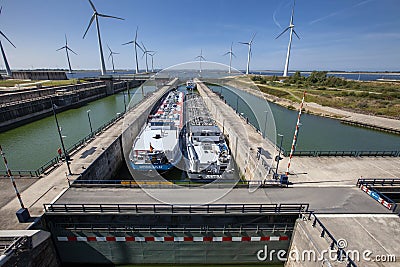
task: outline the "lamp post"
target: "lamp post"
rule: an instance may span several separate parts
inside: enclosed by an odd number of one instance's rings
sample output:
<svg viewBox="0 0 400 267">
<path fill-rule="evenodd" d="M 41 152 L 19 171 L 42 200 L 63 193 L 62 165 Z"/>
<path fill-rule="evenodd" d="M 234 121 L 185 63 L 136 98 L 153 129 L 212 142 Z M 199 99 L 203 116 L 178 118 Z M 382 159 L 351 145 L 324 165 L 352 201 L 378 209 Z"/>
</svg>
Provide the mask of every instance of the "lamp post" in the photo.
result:
<svg viewBox="0 0 400 267">
<path fill-rule="evenodd" d="M 126 98 L 124 90 L 122 93 L 123 93 L 124 105 L 124 112 L 126 113 L 127 106 L 126 105 Z"/>
<path fill-rule="evenodd" d="M 283 140 L 283 136 L 282 134 L 278 134 L 279 137 L 281 137 L 280 145 L 279 150 L 277 161 L 275 174 L 277 178 L 278 175 L 278 169 L 280 158 L 282 147 Z"/>
<path fill-rule="evenodd" d="M 236 111 L 238 114 L 238 94 L 236 94 L 237 98 L 236 99 Z"/>
<path fill-rule="evenodd" d="M 63 139 L 60 128 L 56 114 L 55 108 L 52 99 L 50 98 L 51 103 L 52 107 L 52 109 L 56 123 L 57 128 L 59 136 L 63 151 L 69 174 L 69 175 L 73 175 L 72 174 L 69 163 L 69 156 L 67 154 L 64 144 Z"/>
<path fill-rule="evenodd" d="M 265 118 L 264 130 L 264 134 L 263 138 L 266 138 L 267 134 L 266 136 L 267 123 L 268 111 L 264 111 L 266 115 Z"/>
<path fill-rule="evenodd" d="M 91 110 L 87 110 L 88 121 L 89 121 L 90 132 L 92 135 L 93 131 L 91 121 L 90 114 Z"/>
</svg>

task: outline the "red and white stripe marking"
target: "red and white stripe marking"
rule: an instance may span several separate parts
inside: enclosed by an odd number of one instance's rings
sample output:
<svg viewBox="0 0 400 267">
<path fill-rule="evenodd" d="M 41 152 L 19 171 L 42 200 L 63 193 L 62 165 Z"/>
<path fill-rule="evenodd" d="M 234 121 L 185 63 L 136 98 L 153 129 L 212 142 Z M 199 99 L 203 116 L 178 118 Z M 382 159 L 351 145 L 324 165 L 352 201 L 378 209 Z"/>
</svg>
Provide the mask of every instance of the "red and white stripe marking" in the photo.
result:
<svg viewBox="0 0 400 267">
<path fill-rule="evenodd" d="M 306 96 L 306 91 L 304 91 L 302 101 L 300 105 L 297 121 L 295 130 L 294 137 L 292 143 L 291 149 L 289 157 L 288 166 L 287 165 L 286 175 L 289 175 L 289 171 L 291 163 L 291 162 L 297 141 L 298 133 L 300 124 L 300 120 L 302 113 L 302 109 L 304 104 L 305 94 Z"/>
<path fill-rule="evenodd" d="M 376 198 L 375 195 L 377 193 L 371 190 L 366 186 L 365 185 L 361 185 L 361 190 L 368 194 L 370 196 L 385 207 L 390 210 L 392 209 L 393 204 L 391 203 L 389 203 L 380 197 L 381 196 L 376 195 Z"/>
<path fill-rule="evenodd" d="M 187 236 L 183 237 L 172 237 L 167 236 L 163 237 L 149 237 L 130 236 L 120 237 L 108 236 L 104 237 L 92 236 L 58 236 L 57 240 L 61 242 L 250 242 L 273 241 L 288 241 L 290 237 L 286 236 L 269 236 L 247 237 L 233 237 L 223 236 L 217 237 L 213 236 L 207 237 L 191 237 Z"/>
</svg>

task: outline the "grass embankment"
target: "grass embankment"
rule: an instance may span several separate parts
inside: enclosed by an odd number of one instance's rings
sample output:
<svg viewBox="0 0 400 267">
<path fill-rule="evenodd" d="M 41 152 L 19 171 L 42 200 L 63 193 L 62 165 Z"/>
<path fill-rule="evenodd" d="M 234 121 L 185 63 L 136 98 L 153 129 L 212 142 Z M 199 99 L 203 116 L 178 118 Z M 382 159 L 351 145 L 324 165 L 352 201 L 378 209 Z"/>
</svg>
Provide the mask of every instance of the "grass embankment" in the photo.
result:
<svg viewBox="0 0 400 267">
<path fill-rule="evenodd" d="M 80 83 L 85 81 L 83 80 L 78 79 L 60 80 L 40 81 L 25 80 L 9 79 L 7 80 L 0 80 L 0 87 L 14 87 L 18 85 L 22 87 L 35 87 L 40 86 L 40 85 L 44 87 L 61 86 L 75 84 Z"/>
<path fill-rule="evenodd" d="M 17 85 L 18 84 L 22 84 L 32 82 L 29 80 L 19 80 L 13 79 L 9 79 L 7 80 L 0 80 L 0 87 L 13 87 Z"/>
<path fill-rule="evenodd" d="M 350 81 L 335 77 L 328 77 L 325 72 L 314 72 L 308 77 L 302 77 L 300 73 L 296 73 L 294 76 L 286 78 L 283 82 L 279 82 L 280 78 L 272 76 L 252 76 L 251 78 L 256 84 L 262 92 L 296 102 L 300 102 L 304 91 L 307 90 L 305 102 L 314 102 L 321 105 L 352 111 L 360 113 L 377 115 L 400 119 L 400 83 L 390 82 L 378 82 Z"/>
</svg>

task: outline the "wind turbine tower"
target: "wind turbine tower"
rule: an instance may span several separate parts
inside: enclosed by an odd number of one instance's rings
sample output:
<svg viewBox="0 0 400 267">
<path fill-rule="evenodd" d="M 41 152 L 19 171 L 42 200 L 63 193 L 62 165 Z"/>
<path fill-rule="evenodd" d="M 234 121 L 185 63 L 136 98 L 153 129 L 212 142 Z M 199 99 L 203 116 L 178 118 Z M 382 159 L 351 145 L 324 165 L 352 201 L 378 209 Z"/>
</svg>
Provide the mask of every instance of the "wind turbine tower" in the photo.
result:
<svg viewBox="0 0 400 267">
<path fill-rule="evenodd" d="M 133 44 L 134 46 L 135 53 L 136 67 L 136 74 L 140 73 L 139 72 L 139 67 L 137 51 L 137 47 L 138 47 L 144 52 L 143 48 L 141 47 L 137 41 L 138 29 L 138 27 L 137 27 L 135 35 L 135 39 L 129 42 L 123 44 L 121 45 Z"/>
<path fill-rule="evenodd" d="M 289 26 L 280 34 L 275 38 L 277 39 L 290 29 L 290 33 L 289 42 L 288 46 L 286 59 L 284 72 L 283 75 L 285 77 L 289 76 L 288 75 L 289 62 L 290 58 L 291 46 L 293 37 L 293 33 L 295 34 L 298 39 L 300 39 L 300 38 L 294 29 L 295 25 L 293 23 L 294 16 L 295 0 L 294 0 L 294 4 L 293 4 L 291 17 Z"/>
<path fill-rule="evenodd" d="M 230 56 L 229 72 L 230 75 L 231 73 L 231 68 L 232 60 L 232 56 L 235 56 L 236 57 L 234 53 L 233 52 L 232 48 L 233 46 L 233 42 L 232 42 L 230 50 L 223 55 L 224 56 L 229 54 Z"/>
<path fill-rule="evenodd" d="M 154 55 L 158 52 L 154 51 L 153 53 L 149 53 L 149 57 L 150 55 L 152 59 L 151 59 L 152 73 L 154 73 Z"/>
<path fill-rule="evenodd" d="M 146 65 L 146 70 L 147 74 L 149 72 L 148 65 L 148 58 L 147 56 L 151 53 L 155 51 L 153 51 L 147 50 L 143 43 L 142 41 L 143 54 L 142 59 L 144 55 L 146 58 L 145 57 Z"/>
<path fill-rule="evenodd" d="M 66 53 L 67 61 L 68 61 L 69 73 L 72 73 L 71 62 L 70 64 L 69 52 L 67 51 L 70 51 L 76 55 L 78 54 L 76 53 L 71 49 L 68 46 L 67 40 L 67 36 L 65 34 L 65 46 L 62 47 L 56 50 L 57 51 L 64 49 L 65 49 Z"/>
<path fill-rule="evenodd" d="M 253 42 L 256 35 L 256 33 L 255 33 L 249 42 L 238 42 L 240 43 L 248 46 L 248 58 L 247 63 L 246 74 L 250 74 L 249 73 L 250 60 L 252 55 L 251 47 Z"/>
<path fill-rule="evenodd" d="M 203 57 L 202 52 L 202 48 L 201 51 L 200 55 L 195 58 L 196 60 L 198 58 L 199 59 L 200 67 L 199 73 L 200 72 L 201 74 L 202 70 L 202 60 L 207 60 Z"/>
<path fill-rule="evenodd" d="M 109 46 L 107 45 L 108 48 L 110 52 L 108 59 L 112 58 L 111 59 L 112 66 L 113 72 L 114 73 L 115 73 L 115 69 L 113 55 L 116 54 L 120 54 L 116 52 L 113 52 Z"/>
<path fill-rule="evenodd" d="M 99 49 L 101 65 L 101 74 L 104 75 L 106 74 L 106 69 L 105 65 L 103 52 L 101 40 L 99 24 L 98 19 L 98 17 L 112 18 L 121 20 L 125 20 L 122 18 L 116 17 L 99 13 L 97 11 L 94 5 L 91 0 L 88 0 L 94 12 L 92 16 L 88 26 L 83 36 L 84 39 L 88 31 L 94 20 L 96 21 L 96 26 L 98 38 Z"/>
<path fill-rule="evenodd" d="M 0 40 L 0 47 L 4 62 L 6 69 L 7 76 L 12 76 L 12 73 L 7 60 L 5 52 L 2 44 Z M 15 48 L 16 48 L 15 46 L 1 30 L 0 29 L 0 34 Z M 1 15 L 2 8 L 1 6 L 0 9 L 0 13 Z"/>
</svg>

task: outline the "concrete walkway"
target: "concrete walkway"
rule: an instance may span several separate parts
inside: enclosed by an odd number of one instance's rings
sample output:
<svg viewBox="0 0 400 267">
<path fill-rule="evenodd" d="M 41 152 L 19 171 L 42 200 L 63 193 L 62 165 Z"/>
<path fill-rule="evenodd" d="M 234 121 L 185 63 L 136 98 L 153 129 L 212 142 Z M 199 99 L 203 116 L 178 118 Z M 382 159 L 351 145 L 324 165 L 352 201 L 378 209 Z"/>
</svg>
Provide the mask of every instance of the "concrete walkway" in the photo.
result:
<svg viewBox="0 0 400 267">
<path fill-rule="evenodd" d="M 388 266 L 399 266 L 400 258 L 400 244 L 399 240 L 400 228 L 400 221 L 397 215 L 316 215 L 335 239 L 340 241 L 344 249 L 358 266 L 367 266 L 371 267 Z M 313 220 L 298 220 L 292 240 L 290 250 L 293 256 L 296 250 L 301 256 L 308 251 L 312 251 L 316 255 L 309 258 L 305 256 L 303 260 L 300 256 L 300 261 L 290 260 L 285 264 L 286 267 L 309 266 L 309 267 L 326 266 L 336 266 L 334 267 L 346 266 L 347 262 L 340 262 L 336 260 L 336 247 L 333 249 L 332 258 L 328 252 L 332 241 L 326 233 L 324 237 L 321 237 L 322 229 L 319 224 L 312 226 Z"/>
</svg>

